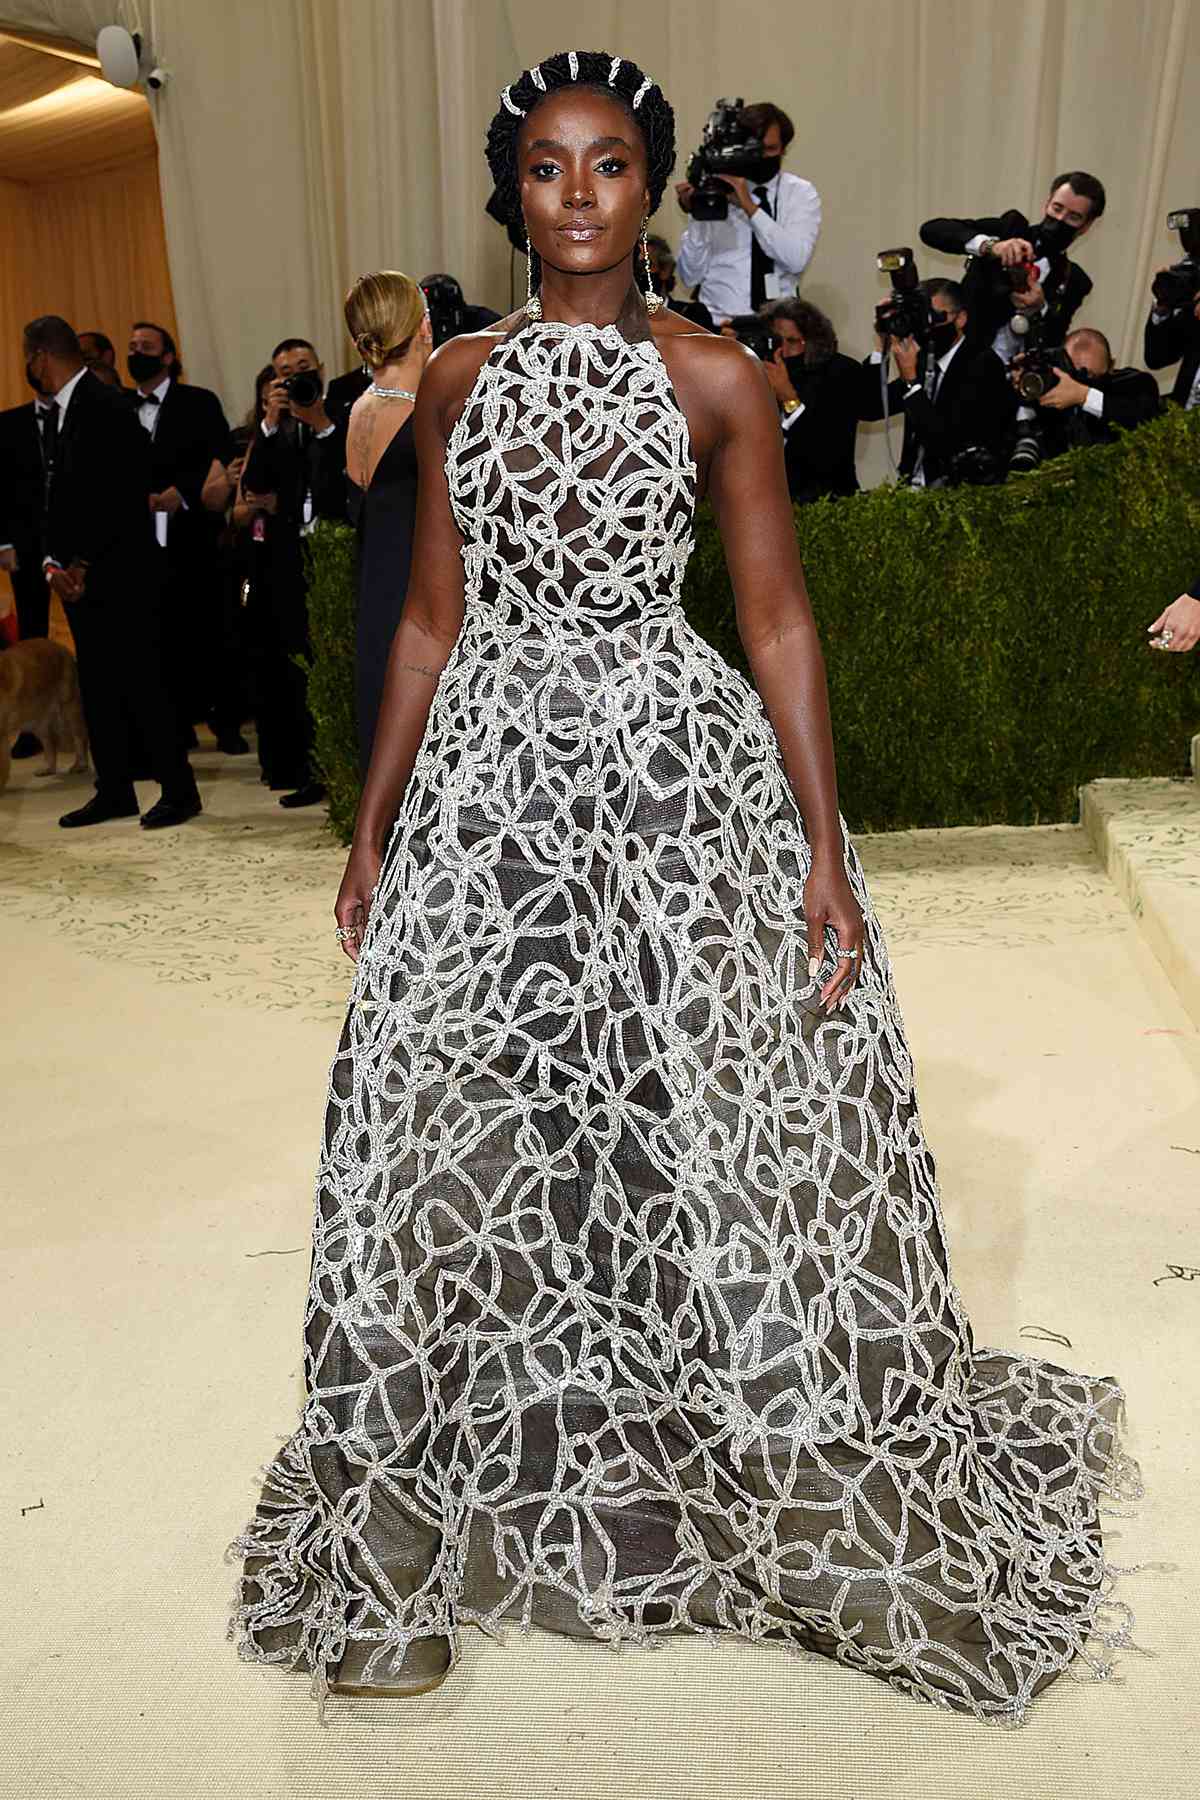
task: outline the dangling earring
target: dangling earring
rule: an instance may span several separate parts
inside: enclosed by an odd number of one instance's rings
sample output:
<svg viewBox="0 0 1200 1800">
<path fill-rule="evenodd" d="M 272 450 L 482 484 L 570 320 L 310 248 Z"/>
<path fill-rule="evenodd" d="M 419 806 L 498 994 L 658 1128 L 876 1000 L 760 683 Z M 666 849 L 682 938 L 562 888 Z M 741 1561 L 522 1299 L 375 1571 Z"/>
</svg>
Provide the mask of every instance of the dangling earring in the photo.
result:
<svg viewBox="0 0 1200 1800">
<path fill-rule="evenodd" d="M 654 314 L 667 305 L 665 296 L 660 295 L 654 290 L 648 251 L 647 222 L 644 218 L 641 235 L 641 246 L 646 275 L 646 291 L 645 298 L 647 310 Z"/>
<path fill-rule="evenodd" d="M 542 309 L 539 295 L 532 290 L 532 251 L 527 233 L 526 235 L 527 271 L 527 295 L 525 307 L 526 316 L 531 319 L 538 320 L 542 319 Z"/>
</svg>

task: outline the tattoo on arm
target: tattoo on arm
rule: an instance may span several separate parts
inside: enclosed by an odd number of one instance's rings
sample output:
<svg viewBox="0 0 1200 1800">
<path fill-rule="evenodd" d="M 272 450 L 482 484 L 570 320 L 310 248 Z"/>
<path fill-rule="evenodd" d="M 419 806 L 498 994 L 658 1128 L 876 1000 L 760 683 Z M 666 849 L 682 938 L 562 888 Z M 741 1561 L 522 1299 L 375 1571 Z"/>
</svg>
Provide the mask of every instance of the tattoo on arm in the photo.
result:
<svg viewBox="0 0 1200 1800">
<path fill-rule="evenodd" d="M 399 667 L 405 670 L 422 674 L 436 680 L 440 678 L 441 671 L 408 662 L 400 662 Z"/>
</svg>

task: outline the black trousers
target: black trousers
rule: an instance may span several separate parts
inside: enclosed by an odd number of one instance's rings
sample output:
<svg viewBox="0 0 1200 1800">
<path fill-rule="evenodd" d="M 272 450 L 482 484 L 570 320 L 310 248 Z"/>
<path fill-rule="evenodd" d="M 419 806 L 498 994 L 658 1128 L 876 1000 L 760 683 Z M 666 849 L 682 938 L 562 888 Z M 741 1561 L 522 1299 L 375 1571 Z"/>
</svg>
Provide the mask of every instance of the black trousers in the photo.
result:
<svg viewBox="0 0 1200 1800">
<path fill-rule="evenodd" d="M 196 535 L 177 550 L 159 551 L 164 597 L 162 610 L 164 657 L 168 686 L 180 723 L 181 736 L 186 741 L 194 724 L 206 720 L 219 735 L 235 732 L 247 715 L 244 680 L 235 639 L 236 620 L 232 617 L 229 584 L 212 535 Z"/>
<path fill-rule="evenodd" d="M 260 762 L 264 778 L 273 786 L 300 787 L 313 779 L 312 752 L 315 732 L 307 701 L 307 677 L 294 658 L 309 655 L 306 588 L 299 554 L 273 553 L 270 545 L 256 545 L 246 626 Z"/>
<path fill-rule="evenodd" d="M 99 795 L 118 804 L 133 796 L 133 780 L 151 776 L 160 783 L 165 799 L 185 805 L 196 797 L 197 789 L 188 758 L 180 742 L 177 710 L 164 675 L 159 571 L 147 557 L 140 571 L 136 566 L 119 575 L 91 568 L 83 598 L 64 607 L 75 644 L 82 699 Z"/>
<path fill-rule="evenodd" d="M 45 580 L 40 549 L 18 550 L 19 567 L 11 576 L 20 639 L 44 638 L 49 635 L 50 590 Z"/>
</svg>

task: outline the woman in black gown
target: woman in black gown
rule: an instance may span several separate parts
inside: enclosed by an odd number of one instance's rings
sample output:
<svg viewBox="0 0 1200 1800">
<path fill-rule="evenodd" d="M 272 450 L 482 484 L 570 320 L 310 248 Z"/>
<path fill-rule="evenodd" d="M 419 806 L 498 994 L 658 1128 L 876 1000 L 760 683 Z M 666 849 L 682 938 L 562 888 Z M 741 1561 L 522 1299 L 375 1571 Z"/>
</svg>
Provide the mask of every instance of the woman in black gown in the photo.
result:
<svg viewBox="0 0 1200 1800">
<path fill-rule="evenodd" d="M 348 331 L 374 378 L 351 410 L 347 438 L 348 511 L 358 533 L 356 633 L 356 710 L 360 763 L 363 773 L 369 765 L 388 654 L 406 594 L 410 567 L 417 483 L 417 463 L 412 430 L 412 413 L 421 372 L 434 346 L 423 293 L 415 281 L 398 272 L 386 271 L 361 277 L 347 295 L 344 308 Z"/>
</svg>

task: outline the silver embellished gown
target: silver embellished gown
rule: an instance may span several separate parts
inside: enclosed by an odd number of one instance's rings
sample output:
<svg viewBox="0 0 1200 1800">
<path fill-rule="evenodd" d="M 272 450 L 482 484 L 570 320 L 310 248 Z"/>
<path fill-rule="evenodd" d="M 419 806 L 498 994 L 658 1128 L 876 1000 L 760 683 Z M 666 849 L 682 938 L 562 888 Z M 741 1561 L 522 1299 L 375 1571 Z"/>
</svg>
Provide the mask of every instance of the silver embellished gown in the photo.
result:
<svg viewBox="0 0 1200 1800">
<path fill-rule="evenodd" d="M 810 979 L 801 904 L 810 852 L 771 725 L 755 692 L 689 627 L 679 603 L 698 489 L 687 424 L 640 305 L 606 327 L 522 320 L 488 354 L 448 444 L 447 477 L 465 565 L 466 611 L 384 859 L 331 1076 L 314 1214 L 302 1420 L 267 1469 L 254 1517 L 225 1554 L 243 1560 L 229 1628 L 244 1658 L 308 1670 L 321 1712 L 331 1679 L 417 1689 L 456 1663 L 465 1622 L 503 1638 L 502 1619 L 607 1642 L 658 1647 L 669 1633 L 733 1634 L 834 1660 L 928 1702 L 1019 1725 L 1033 1696 L 1075 1661 L 1101 1677 L 1130 1633 L 1097 1515 L 1142 1494 L 1139 1470 L 1120 1445 L 1121 1386 L 1009 1350 L 977 1348 L 948 1264 L 945 1229 L 887 954 L 853 846 L 845 840 L 849 877 L 866 919 L 867 968 L 846 1009 L 825 1016 L 818 997 L 833 961 Z"/>
</svg>

